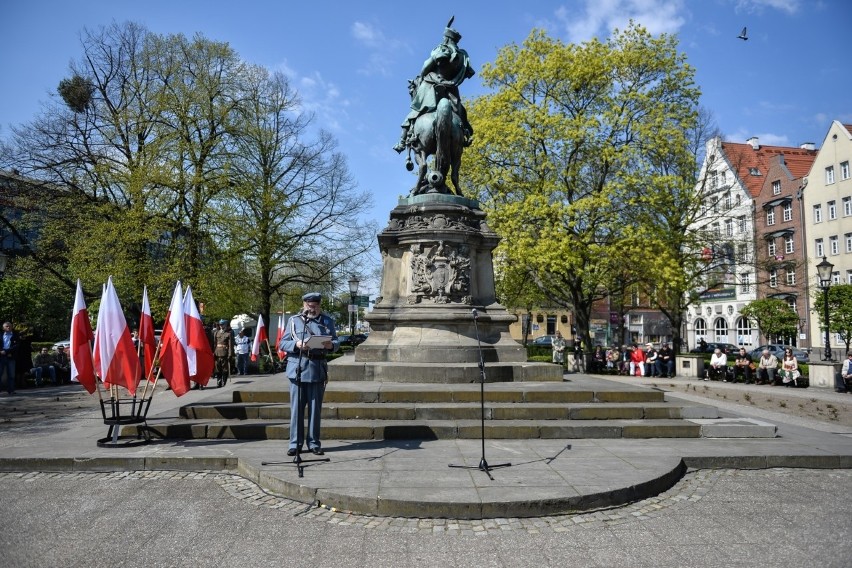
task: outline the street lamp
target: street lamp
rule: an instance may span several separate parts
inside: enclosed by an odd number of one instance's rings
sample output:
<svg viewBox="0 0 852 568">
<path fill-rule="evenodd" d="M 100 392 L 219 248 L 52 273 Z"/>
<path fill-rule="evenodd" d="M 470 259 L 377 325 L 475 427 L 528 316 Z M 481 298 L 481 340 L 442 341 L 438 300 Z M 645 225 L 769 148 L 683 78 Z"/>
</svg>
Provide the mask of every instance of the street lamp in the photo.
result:
<svg viewBox="0 0 852 568">
<path fill-rule="evenodd" d="M 824 291 L 824 308 L 825 330 L 825 345 L 824 360 L 829 361 L 833 361 L 830 343 L 829 320 L 829 303 L 828 294 L 832 276 L 834 265 L 828 261 L 824 255 L 822 261 L 816 266 L 819 278 L 819 287 Z"/>
<path fill-rule="evenodd" d="M 351 302 L 349 307 L 350 335 L 354 346 L 354 324 L 353 313 L 357 309 L 356 304 L 356 294 L 357 296 L 360 280 L 353 274 L 348 281 Z"/>
</svg>

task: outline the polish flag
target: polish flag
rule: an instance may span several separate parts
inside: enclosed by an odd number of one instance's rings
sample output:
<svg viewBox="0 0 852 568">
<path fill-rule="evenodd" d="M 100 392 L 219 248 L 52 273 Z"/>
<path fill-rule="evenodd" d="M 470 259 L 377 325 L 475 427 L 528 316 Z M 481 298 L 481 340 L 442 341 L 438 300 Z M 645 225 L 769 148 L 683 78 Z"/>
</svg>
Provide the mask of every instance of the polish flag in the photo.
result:
<svg viewBox="0 0 852 568">
<path fill-rule="evenodd" d="M 192 294 L 191 287 L 187 286 L 183 301 L 183 307 L 186 325 L 186 351 L 190 380 L 206 386 L 214 370 L 214 356 L 198 310 Z"/>
<path fill-rule="evenodd" d="M 260 348 L 261 342 L 265 342 L 268 341 L 268 337 L 265 325 L 261 314 L 258 317 L 258 325 L 253 345 L 252 344 L 251 359 L 253 361 L 257 361 L 260 354 Z"/>
<path fill-rule="evenodd" d="M 147 286 L 144 286 L 143 293 L 142 306 L 139 330 L 139 340 L 140 344 L 143 348 L 144 360 L 144 377 L 148 379 L 151 375 L 151 371 L 156 351 L 156 340 L 153 321 L 150 309 L 147 291 Z"/>
<path fill-rule="evenodd" d="M 97 341 L 94 356 L 95 367 L 105 385 L 118 385 L 126 387 L 131 395 L 135 397 L 135 389 L 138 384 L 141 372 L 139 359 L 116 292 L 110 276 L 104 291 L 99 309 L 96 332 Z"/>
<path fill-rule="evenodd" d="M 285 325 L 284 314 L 279 314 L 278 319 L 278 324 L 275 343 L 277 354 L 280 361 L 284 360 L 286 356 L 286 351 L 282 351 L 280 348 L 281 341 L 283 338 Z"/>
<path fill-rule="evenodd" d="M 91 348 L 91 342 L 94 337 L 81 286 L 80 280 L 78 278 L 70 336 L 70 380 L 82 384 L 89 394 L 93 394 L 97 387 Z"/>
<path fill-rule="evenodd" d="M 161 338 L 161 345 L 159 358 L 161 371 L 163 376 L 176 396 L 183 396 L 190 388 L 189 368 L 187 360 L 186 347 L 187 343 L 186 328 L 182 299 L 182 284 L 178 281 L 175 288 Z"/>
</svg>

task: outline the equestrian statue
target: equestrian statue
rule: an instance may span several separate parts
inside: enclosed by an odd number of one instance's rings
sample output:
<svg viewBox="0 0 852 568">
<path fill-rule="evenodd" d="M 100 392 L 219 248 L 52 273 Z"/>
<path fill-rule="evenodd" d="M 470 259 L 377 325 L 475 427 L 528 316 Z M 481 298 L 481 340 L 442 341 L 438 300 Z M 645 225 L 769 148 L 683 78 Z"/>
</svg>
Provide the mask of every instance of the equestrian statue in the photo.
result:
<svg viewBox="0 0 852 568">
<path fill-rule="evenodd" d="M 458 86 L 466 79 L 475 75 L 467 52 L 457 46 L 461 36 L 452 26 L 454 16 L 448 23 L 443 34 L 443 40 L 430 54 L 417 77 L 409 82 L 409 93 L 411 97 L 410 111 L 402 125 L 402 135 L 394 150 L 400 153 L 408 148 L 407 169 L 412 170 L 411 153 L 413 152 L 419 169 L 417 182 L 412 191 L 413 196 L 424 193 L 452 193 L 462 195 L 459 183 L 459 171 L 463 149 L 472 143 L 473 131 L 460 98 Z M 452 191 L 446 184 L 448 173 L 452 182 Z"/>
</svg>

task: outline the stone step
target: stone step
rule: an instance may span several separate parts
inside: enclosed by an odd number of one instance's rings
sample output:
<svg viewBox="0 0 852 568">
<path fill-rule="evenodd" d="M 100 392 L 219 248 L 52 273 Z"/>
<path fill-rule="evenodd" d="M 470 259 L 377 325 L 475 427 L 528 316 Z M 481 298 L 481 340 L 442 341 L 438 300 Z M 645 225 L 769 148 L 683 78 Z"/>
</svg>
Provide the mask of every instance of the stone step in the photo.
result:
<svg viewBox="0 0 852 568">
<path fill-rule="evenodd" d="M 663 391 L 647 388 L 617 388 L 597 390 L 570 388 L 574 385 L 540 383 L 532 387 L 512 385 L 487 386 L 484 393 L 485 402 L 496 403 L 637 403 L 666 402 Z M 475 384 L 459 385 L 444 385 L 436 389 L 414 384 L 369 383 L 338 385 L 331 383 L 324 394 L 324 403 L 455 403 L 480 403 L 480 386 Z M 289 391 L 285 383 L 281 382 L 272 388 L 240 389 L 233 391 L 233 403 L 289 403 Z"/>
<path fill-rule="evenodd" d="M 667 403 L 494 403 L 490 402 L 485 405 L 485 420 L 556 420 L 679 419 L 688 418 L 713 419 L 720 417 L 715 407 L 695 405 L 680 406 Z M 476 420 L 481 418 L 481 404 L 463 403 L 405 403 L 397 402 L 375 403 L 342 403 L 328 402 L 323 406 L 322 414 L 323 420 Z M 181 418 L 210 420 L 239 419 L 290 420 L 290 404 L 244 403 L 226 404 L 193 404 L 182 407 L 180 411 Z"/>
<path fill-rule="evenodd" d="M 696 420 L 660 419 L 656 420 L 549 420 L 545 421 L 517 420 L 485 421 L 485 435 L 487 439 L 539 439 L 638 438 L 764 437 L 775 437 L 775 426 L 740 420 L 733 422 L 728 419 L 700 419 Z M 478 420 L 323 420 L 321 438 L 326 440 L 475 439 L 480 438 L 482 423 Z M 151 419 L 148 424 L 149 432 L 156 437 L 178 439 L 226 439 L 289 440 L 289 420 L 161 420 Z M 137 426 L 127 426 L 122 429 L 121 435 L 136 435 L 139 431 Z"/>
</svg>

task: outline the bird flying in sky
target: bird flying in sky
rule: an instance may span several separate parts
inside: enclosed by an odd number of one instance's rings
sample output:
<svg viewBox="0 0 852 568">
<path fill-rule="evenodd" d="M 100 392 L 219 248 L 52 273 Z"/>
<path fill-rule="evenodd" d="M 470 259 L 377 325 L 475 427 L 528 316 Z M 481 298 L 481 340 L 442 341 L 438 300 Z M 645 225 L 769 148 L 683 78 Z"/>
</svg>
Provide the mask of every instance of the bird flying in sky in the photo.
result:
<svg viewBox="0 0 852 568">
<path fill-rule="evenodd" d="M 737 36 L 738 38 L 746 41 L 748 40 L 747 32 L 747 28 L 745 27 L 744 27 L 741 32 L 739 36 Z"/>
</svg>

